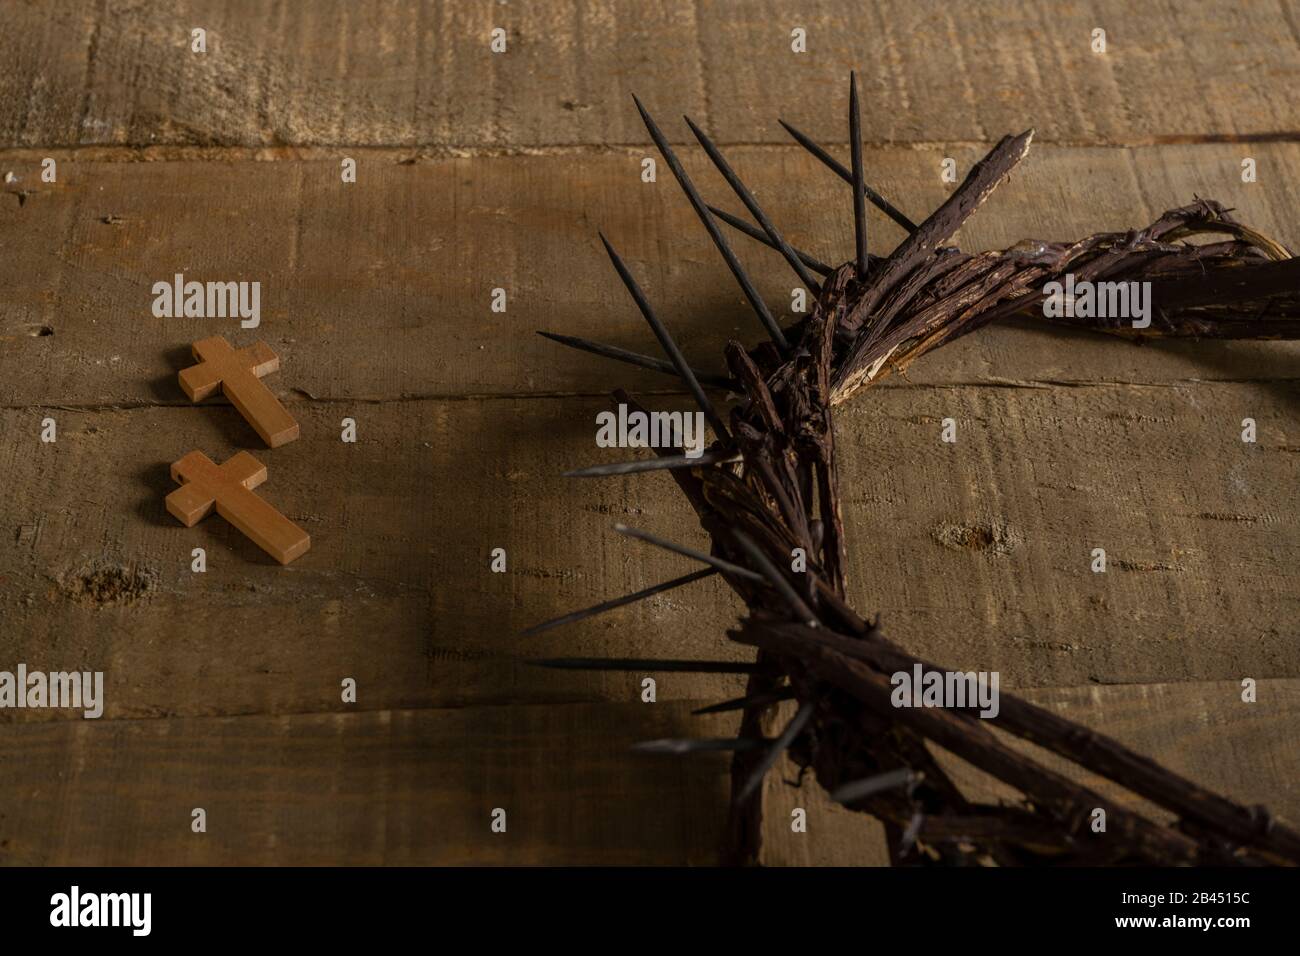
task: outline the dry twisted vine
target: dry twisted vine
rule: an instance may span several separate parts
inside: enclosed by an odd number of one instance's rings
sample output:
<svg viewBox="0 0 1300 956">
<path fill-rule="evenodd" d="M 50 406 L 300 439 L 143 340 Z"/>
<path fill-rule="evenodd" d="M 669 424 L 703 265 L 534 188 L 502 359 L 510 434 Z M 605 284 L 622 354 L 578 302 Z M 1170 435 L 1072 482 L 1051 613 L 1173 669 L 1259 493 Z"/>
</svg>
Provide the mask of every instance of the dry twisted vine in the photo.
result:
<svg viewBox="0 0 1300 956">
<path fill-rule="evenodd" d="M 656 125 L 638 101 L 648 130 L 757 312 L 770 340 L 748 350 L 733 340 L 725 347 L 730 389 L 742 398 L 724 424 L 700 382 L 609 242 L 608 255 L 667 353 L 669 362 L 578 339 L 549 336 L 578 348 L 678 375 L 707 414 L 717 437 L 703 458 L 687 459 L 679 449 L 660 449 L 658 459 L 583 469 L 582 476 L 668 469 L 714 543 L 708 555 L 621 527 L 624 531 L 704 561 L 710 568 L 537 626 L 533 631 L 578 620 L 715 573 L 722 575 L 750 609 L 729 637 L 758 650 L 753 666 L 728 662 L 578 659 L 542 662 L 551 666 L 749 673 L 746 697 L 707 709 L 744 711 L 737 740 L 658 741 L 644 749 L 676 752 L 734 749 L 732 838 L 738 861 L 758 860 L 761 809 L 751 795 L 785 750 L 839 800 L 884 822 L 894 862 L 1229 864 L 1300 864 L 1300 833 L 1275 821 L 1263 807 L 1245 807 L 1200 787 L 1111 739 L 1011 695 L 1001 694 L 999 715 L 987 724 L 972 709 L 896 708 L 891 703 L 891 673 L 941 670 L 913 657 L 852 610 L 845 599 L 845 539 L 839 504 L 831 407 L 929 351 L 990 322 L 1016 315 L 1042 318 L 1043 285 L 1072 273 L 1078 281 L 1150 281 L 1153 320 L 1143 335 L 1239 338 L 1300 338 L 1300 263 L 1280 244 L 1237 222 L 1221 204 L 1204 199 L 1168 212 L 1143 230 L 1089 236 L 1075 242 L 1022 242 L 1007 250 L 972 254 L 944 245 L 1027 153 L 1033 131 L 1002 140 L 933 214 L 916 226 L 864 183 L 856 134 L 851 172 L 790 126 L 797 139 L 854 187 L 857 256 L 834 270 L 788 245 L 702 130 L 690 127 L 760 226 L 705 204 Z M 808 319 L 785 331 L 773 320 L 718 228 L 719 219 L 778 250 L 818 298 Z M 990 724 L 1124 787 L 1175 816 L 1168 826 L 1117 805 L 1007 744 Z M 934 743 L 1014 788 L 1024 797 L 1017 805 L 977 803 L 966 797 L 934 758 Z M 866 255 L 865 198 L 910 230 L 908 238 L 883 259 Z M 797 713 L 777 739 L 765 739 L 762 729 L 776 703 L 796 699 Z M 1119 319 L 1062 320 L 1107 333 L 1133 334 Z M 1108 811 L 1105 837 L 1090 831 L 1090 815 L 1098 806 Z M 806 573 L 787 572 L 795 547 L 809 555 Z M 1179 241 L 1206 233 L 1228 238 L 1198 247 Z M 851 129 L 857 130 L 856 85 L 851 90 Z M 621 389 L 615 399 L 639 409 Z"/>
</svg>

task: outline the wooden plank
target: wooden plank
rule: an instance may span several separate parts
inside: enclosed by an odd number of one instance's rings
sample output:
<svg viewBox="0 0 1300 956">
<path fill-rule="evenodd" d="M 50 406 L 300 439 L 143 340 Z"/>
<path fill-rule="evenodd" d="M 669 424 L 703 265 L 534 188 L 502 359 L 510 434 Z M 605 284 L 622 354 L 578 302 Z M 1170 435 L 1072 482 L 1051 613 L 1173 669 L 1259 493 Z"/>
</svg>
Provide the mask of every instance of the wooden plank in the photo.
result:
<svg viewBox="0 0 1300 956">
<path fill-rule="evenodd" d="M 640 675 L 559 674 L 519 663 L 533 657 L 646 652 L 705 658 L 716 652 L 733 613 L 725 588 L 707 580 L 579 629 L 558 629 L 524 641 L 517 636 L 526 626 L 609 596 L 647 586 L 693 569 L 691 562 L 621 538 L 609 529 L 623 519 L 697 542 L 704 537 L 657 476 L 649 478 L 649 498 L 640 502 L 630 479 L 585 484 L 558 476 L 565 468 L 597 460 L 593 419 L 602 402 L 587 400 L 572 405 L 555 401 L 421 402 L 372 404 L 294 403 L 303 437 L 265 457 L 269 476 L 257 493 L 312 536 L 312 550 L 284 569 L 224 522 L 212 519 L 188 530 L 164 511 L 163 497 L 175 487 L 167 470 L 176 448 L 199 448 L 220 460 L 254 439 L 250 428 L 230 406 L 52 413 L 59 424 L 59 441 L 42 446 L 35 431 L 45 413 L 2 412 L 3 468 L 13 492 L 0 501 L 0 526 L 13 544 L 0 554 L 6 625 L 0 629 L 0 661 L 80 661 L 108 673 L 109 716 L 314 711 L 335 706 L 343 677 L 356 678 L 360 706 L 369 709 L 477 702 L 638 699 Z M 661 680 L 663 699 L 738 692 L 744 679 L 682 675 Z M 43 719 L 67 713 L 10 710 L 1 719 Z M 489 571 L 492 548 L 507 549 L 507 573 Z M 207 572 L 191 572 L 191 549 L 207 549 Z M 356 420 L 357 443 L 340 442 L 343 417 Z"/>
<path fill-rule="evenodd" d="M 1290 93 L 1300 75 L 1296 3 L 1062 6 L 1002 1 L 968 19 L 940 0 L 731 4 L 578 0 L 542 5 L 376 2 L 87 5 L 62 2 L 6 10 L 0 49 L 1 148 L 0 242 L 8 265 L 0 318 L 0 535 L 0 665 L 106 671 L 107 720 L 75 722 L 67 711 L 0 711 L 0 863 L 89 863 L 699 863 L 717 860 L 727 792 L 726 759 L 653 761 L 627 753 L 644 737 L 731 732 L 731 721 L 688 718 L 693 702 L 737 694 L 740 679 L 661 674 L 657 706 L 637 702 L 642 675 L 540 672 L 522 659 L 551 653 L 744 657 L 721 639 L 738 606 L 714 580 L 524 644 L 512 635 L 539 619 L 682 573 L 684 562 L 608 534 L 618 519 L 699 544 L 703 538 L 665 478 L 565 483 L 558 471 L 610 457 L 589 443 L 598 399 L 614 383 L 670 393 L 675 383 L 566 353 L 530 334 L 538 326 L 653 350 L 593 239 L 598 225 L 609 231 L 697 364 L 714 369 L 724 338 L 760 335 L 673 183 L 639 184 L 646 140 L 628 100 L 635 88 L 681 141 L 680 111 L 702 122 L 795 243 L 837 262 L 852 246 L 845 188 L 787 141 L 774 119 L 787 117 L 843 154 L 847 70 L 861 71 L 871 182 L 917 219 L 944 198 L 938 162 L 952 155 L 963 173 L 992 138 L 1034 124 L 1040 149 L 960 238 L 969 249 L 1136 226 L 1195 194 L 1223 199 L 1246 220 L 1295 247 L 1300 154 Z M 1212 787 L 1297 818 L 1296 528 L 1295 343 L 1146 346 L 1008 325 L 959 342 L 839 415 L 854 600 L 905 645 L 944 663 L 1001 670 L 1005 686 L 1064 685 L 1029 695 L 1116 735 Z M 194 446 L 223 459 L 253 434 L 229 406 L 188 408 L 174 386 L 189 341 L 236 325 L 151 316 L 151 285 L 180 271 L 190 278 L 262 281 L 266 340 L 287 359 L 273 385 L 303 422 L 304 439 L 276 452 L 263 494 L 313 535 L 313 552 L 281 570 L 218 521 L 184 530 L 164 513 L 168 461 Z M 767 863 L 881 862 L 878 827 L 770 779 Z M 792 282 L 776 255 L 748 246 L 744 259 L 782 313 Z M 684 158 L 709 196 L 737 208 L 693 149 Z M 793 800 L 814 808 L 810 835 L 788 833 Z M 509 801 L 511 834 L 491 836 L 486 812 Z M 1238 703 L 1241 677 L 1263 678 L 1259 705 Z M 487 53 L 488 29 L 509 28 L 510 54 Z M 791 25 L 809 28 L 810 54 L 787 52 Z M 339 714 L 342 678 L 358 680 L 359 703 Z M 209 29 L 209 54 L 187 51 L 193 25 Z M 342 155 L 360 160 L 358 184 L 338 182 Z M 1108 574 L 1086 571 L 1093 546 L 1107 547 Z M 487 571 L 489 549 L 508 549 L 508 574 Z M 211 833 L 189 832 L 189 810 L 207 808 Z M 337 441 L 342 417 L 358 419 L 359 444 Z M 958 445 L 937 442 L 941 418 L 957 419 Z M 1260 421 L 1257 445 L 1236 438 L 1244 416 Z M 1245 155 L 1259 160 L 1260 183 L 1239 182 Z M 45 155 L 59 159 L 58 184 L 38 180 Z M 45 415 L 58 419 L 57 444 L 37 440 Z M 496 286 L 511 295 L 506 316 L 487 309 Z M 208 549 L 208 573 L 188 570 L 193 546 Z M 1094 26 L 1109 34 L 1104 58 L 1087 47 Z M 973 787 L 1000 792 L 957 764 Z"/>
<path fill-rule="evenodd" d="M 1297 394 L 1291 385 L 1023 389 L 921 389 L 870 396 L 840 416 L 842 497 L 860 607 L 877 607 L 906 648 L 949 665 L 1001 670 L 1018 686 L 1238 678 L 1263 667 L 1272 676 L 1295 676 L 1294 638 L 1300 592 L 1293 571 L 1298 541 L 1291 530 L 1298 465 L 1291 433 Z M 1241 420 L 1265 415 L 1267 436 L 1254 445 L 1241 442 Z M 957 444 L 942 445 L 938 434 L 944 417 L 956 421 Z M 1107 551 L 1106 573 L 1090 570 L 1096 547 Z M 1277 613 L 1255 614 L 1276 599 Z"/>
<path fill-rule="evenodd" d="M 9 9 L 0 43 L 0 145 L 209 144 L 268 146 L 342 144 L 468 149 L 648 142 L 629 103 L 633 91 L 667 116 L 686 112 L 712 127 L 721 142 L 785 142 L 775 118 L 785 116 L 820 138 L 843 144 L 848 72 L 858 68 L 867 107 L 865 134 L 877 142 L 985 141 L 1034 125 L 1042 141 L 1144 143 L 1199 137 L 1294 136 L 1296 115 L 1288 94 L 1300 81 L 1295 4 L 1190 0 L 1174 5 L 1134 5 L 1121 0 L 1046 7 L 1031 0 L 981 4 L 977 13 L 939 0 L 883 0 L 868 7 L 839 0 L 769 0 L 741 5 L 680 0 L 574 0 L 507 7 L 494 3 L 323 0 L 305 5 L 250 0 L 220 5 L 188 0 L 161 10 L 120 2 L 89 5 L 66 0 Z M 508 31 L 508 53 L 494 56 L 488 44 L 494 26 Z M 190 29 L 207 29 L 207 53 L 190 52 Z M 807 54 L 791 52 L 791 30 L 807 30 Z M 1107 52 L 1093 53 L 1092 30 L 1106 30 Z"/>
<path fill-rule="evenodd" d="M 1032 689 L 1023 693 L 1028 699 L 1115 738 L 1210 789 L 1250 805 L 1261 804 L 1288 821 L 1300 820 L 1300 794 L 1293 782 L 1300 777 L 1300 753 L 1294 745 L 1297 723 L 1300 719 L 1300 680 L 1259 681 L 1257 703 L 1242 703 L 1240 684 L 1235 681 Z M 764 864 L 773 865 L 839 864 L 888 865 L 888 859 L 878 823 L 830 802 L 824 791 L 810 781 L 798 790 L 784 784 L 773 773 L 765 787 Z M 1094 775 L 1071 770 L 1067 763 L 1008 737 L 1015 746 L 1098 791 L 1107 800 L 1165 821 L 1168 817 L 1140 799 Z M 1017 793 L 936 747 L 941 762 L 969 797 L 984 801 L 1017 800 Z M 789 811 L 797 805 L 807 809 L 808 831 L 801 834 L 791 833 Z M 794 771 L 787 765 L 784 776 L 791 780 Z"/>
<path fill-rule="evenodd" d="M 0 728 L 0 863 L 24 865 L 249 865 L 531 863 L 560 864 L 700 864 L 718 862 L 726 817 L 728 759 L 720 755 L 660 759 L 628 752 L 630 743 L 655 737 L 730 733 L 733 721 L 689 717 L 689 703 L 546 706 L 33 724 Z M 1217 791 L 1296 820 L 1300 807 L 1293 785 L 1300 763 L 1293 741 L 1300 710 L 1300 680 L 1261 681 L 1258 704 L 1241 704 L 1234 682 L 1060 689 L 1030 692 L 1030 698 L 1114 735 Z M 832 805 L 811 778 L 797 791 L 772 774 L 765 788 L 765 863 L 772 865 L 882 865 L 885 861 L 877 823 Z M 969 792 L 982 799 L 1014 796 L 950 758 L 949 765 Z M 488 815 L 498 805 L 507 808 L 507 834 L 491 834 Z M 196 805 L 207 810 L 208 833 L 192 834 L 189 815 Z M 791 833 L 789 809 L 808 810 L 808 832 Z M 1114 788 L 1100 786 L 1104 797 L 1121 798 Z"/>
<path fill-rule="evenodd" d="M 281 569 L 220 520 L 185 529 L 162 509 L 175 450 L 198 448 L 219 460 L 253 440 L 249 426 L 228 406 L 65 411 L 33 408 L 0 412 L 6 495 L 0 498 L 0 527 L 12 544 L 0 552 L 5 627 L 0 628 L 0 661 L 107 671 L 109 716 L 305 711 L 333 706 L 342 677 L 356 677 L 367 709 L 513 701 L 636 700 L 639 675 L 540 672 L 519 662 L 533 656 L 602 655 L 688 657 L 744 656 L 723 638 L 739 607 L 717 580 L 703 581 L 606 616 L 522 640 L 514 635 L 536 622 L 681 575 L 692 563 L 611 533 L 618 520 L 700 547 L 707 542 L 675 488 L 663 474 L 587 481 L 558 477 L 567 468 L 636 456 L 594 447 L 600 399 L 292 403 L 303 437 L 276 451 L 260 495 L 312 535 L 312 550 Z M 883 612 L 887 631 L 906 646 L 946 665 L 1000 670 L 1009 686 L 1296 676 L 1297 564 L 1300 535 L 1293 494 L 1300 467 L 1293 430 L 1295 385 L 1206 383 L 1166 386 L 882 388 L 838 415 L 852 597 L 863 613 Z M 672 675 L 660 681 L 663 699 L 733 696 L 742 679 Z M 1240 442 L 1240 420 L 1257 419 L 1258 443 Z M 193 547 L 207 548 L 208 572 L 190 572 Z M 358 443 L 339 441 L 343 417 L 357 420 Z M 56 444 L 38 440 L 47 414 L 59 424 Z M 489 572 L 490 552 L 506 548 L 507 573 Z M 956 420 L 957 444 L 940 442 L 941 419 Z M 1089 571 L 1095 547 L 1108 551 L 1107 573 Z M 50 719 L 60 713 L 10 711 L 6 719 Z"/>
<path fill-rule="evenodd" d="M 40 185 L 36 153 L 10 158 L 22 178 L 9 188 L 32 190 L 24 203 L 0 201 L 0 240 L 12 258 L 7 293 L 0 303 L 0 405 L 98 405 L 184 402 L 174 378 L 195 338 L 226 333 L 237 348 L 261 337 L 283 358 L 282 370 L 267 381 L 275 389 L 329 400 L 514 394 L 605 393 L 617 383 L 658 390 L 679 388 L 674 379 L 573 352 L 532 334 L 546 328 L 654 353 L 658 346 L 598 246 L 597 228 L 610 235 L 693 363 L 717 371 L 726 338 L 759 341 L 763 332 L 671 177 L 642 185 L 636 155 L 483 157 L 412 165 L 362 158 L 358 183 L 342 185 L 337 161 L 119 163 L 65 161 L 57 185 Z M 1240 147 L 1222 145 L 1130 150 L 1043 148 L 982 209 L 960 239 L 970 249 L 1008 246 L 1026 237 L 1076 238 L 1093 231 L 1133 228 L 1198 195 L 1218 197 L 1257 228 L 1299 247 L 1300 144 L 1250 147 L 1260 164 L 1261 183 L 1240 182 Z M 909 373 L 915 383 L 1151 382 L 1294 378 L 1300 347 L 1294 343 L 1160 343 L 1143 348 L 1108 338 L 1035 326 L 986 329 L 920 361 Z M 794 243 L 827 260 L 840 261 L 852 253 L 851 209 L 844 185 L 799 150 L 739 149 L 732 160 Z M 153 286 L 179 273 L 194 281 L 260 281 L 261 326 L 242 330 L 237 319 L 155 318 Z M 941 202 L 947 188 L 937 177 L 943 150 L 873 150 L 869 164 L 879 188 L 917 216 Z M 738 249 L 768 302 L 787 323 L 795 277 L 778 255 L 741 236 Z M 709 196 L 730 207 L 725 186 L 693 150 L 687 158 Z M 902 231 L 880 222 L 876 242 L 895 242 Z M 507 290 L 506 313 L 490 311 L 494 288 Z M 963 171 L 979 152 L 959 151 Z"/>
<path fill-rule="evenodd" d="M 699 864 L 717 861 L 725 820 L 729 766 L 724 754 L 690 759 L 651 757 L 630 752 L 631 743 L 649 738 L 724 731 L 717 721 L 690 717 L 683 705 L 628 704 L 320 714 L 271 717 L 87 722 L 0 728 L 0 865 L 520 865 Z M 506 833 L 491 832 L 491 814 L 496 807 L 506 810 Z M 191 832 L 192 809 L 206 810 L 207 833 Z"/>
</svg>

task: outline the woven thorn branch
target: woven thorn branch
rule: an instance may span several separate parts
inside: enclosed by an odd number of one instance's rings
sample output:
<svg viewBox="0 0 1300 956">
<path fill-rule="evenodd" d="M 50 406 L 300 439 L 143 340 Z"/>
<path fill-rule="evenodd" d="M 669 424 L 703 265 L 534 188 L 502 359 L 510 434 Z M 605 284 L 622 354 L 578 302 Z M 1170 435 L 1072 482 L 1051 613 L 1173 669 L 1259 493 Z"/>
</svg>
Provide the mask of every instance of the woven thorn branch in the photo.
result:
<svg viewBox="0 0 1300 956">
<path fill-rule="evenodd" d="M 1054 281 L 1151 282 L 1152 322 L 1139 333 L 1120 318 L 1061 318 L 1054 320 L 1111 334 L 1206 338 L 1300 338 L 1300 262 L 1281 244 L 1238 222 L 1222 204 L 1204 198 L 1168 212 L 1143 229 L 1094 235 L 1072 242 L 1023 241 L 1001 251 L 969 253 L 945 244 L 1029 152 L 1032 130 L 1001 140 L 936 211 L 917 225 L 864 182 L 856 79 L 850 85 L 851 168 L 846 168 L 803 133 L 783 123 L 796 139 L 853 188 L 855 239 L 854 260 L 832 268 L 788 244 L 708 136 L 687 118 L 693 133 L 758 225 L 705 203 L 649 112 L 636 101 L 650 135 L 751 304 L 768 338 L 752 349 L 730 340 L 724 349 L 729 376 L 704 375 L 691 367 L 612 245 L 600 236 L 616 270 L 660 343 L 666 360 L 570 336 L 540 333 L 564 344 L 679 377 L 707 417 L 715 439 L 702 457 L 687 458 L 681 448 L 656 449 L 656 458 L 583 468 L 580 477 L 667 470 L 713 541 L 708 554 L 620 525 L 616 529 L 706 564 L 697 572 L 535 626 L 528 634 L 571 623 L 718 573 L 743 600 L 749 612 L 727 636 L 756 650 L 754 662 L 571 658 L 537 663 L 566 668 L 747 673 L 746 696 L 704 709 L 742 711 L 737 739 L 649 741 L 642 750 L 678 753 L 733 750 L 733 797 L 729 844 L 736 863 L 757 863 L 761 846 L 761 780 L 785 752 L 844 805 L 882 820 L 894 864 L 1076 864 L 1219 865 L 1300 864 L 1300 835 L 1261 807 L 1246 807 L 1209 791 L 1101 734 L 1010 694 L 1000 694 L 1000 714 L 985 722 L 972 708 L 895 708 L 889 675 L 943 670 L 906 652 L 850 607 L 846 597 L 846 547 L 837 480 L 832 408 L 922 355 L 986 324 L 1014 316 L 1043 320 L 1044 285 Z M 808 318 L 782 330 L 736 258 L 719 222 L 776 249 L 816 298 Z M 1147 800 L 1174 821 L 1160 822 L 1103 796 L 1005 741 L 1009 733 Z M 935 744 L 1017 790 L 1019 802 L 991 804 L 970 799 L 934 757 Z M 908 237 L 884 258 L 868 254 L 868 201 L 906 229 Z M 764 735 L 781 701 L 796 701 L 795 715 L 774 739 Z M 726 389 L 736 400 L 725 422 L 705 389 Z M 806 572 L 789 571 L 795 547 L 808 555 Z M 1104 834 L 1091 828 L 1095 808 L 1107 811 Z M 614 400 L 645 411 L 621 388 Z"/>
</svg>

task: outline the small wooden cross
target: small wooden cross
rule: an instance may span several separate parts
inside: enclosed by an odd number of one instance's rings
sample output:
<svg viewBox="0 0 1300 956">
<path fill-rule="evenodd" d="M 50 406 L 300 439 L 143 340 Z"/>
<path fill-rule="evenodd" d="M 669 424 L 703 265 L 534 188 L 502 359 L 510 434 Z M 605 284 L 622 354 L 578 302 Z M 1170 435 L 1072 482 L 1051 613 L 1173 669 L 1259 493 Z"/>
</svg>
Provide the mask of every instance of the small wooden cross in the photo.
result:
<svg viewBox="0 0 1300 956">
<path fill-rule="evenodd" d="M 172 478 L 182 486 L 168 494 L 165 500 L 167 510 L 187 527 L 191 527 L 211 512 L 214 506 L 219 514 L 283 565 L 309 550 L 311 537 L 251 490 L 267 479 L 267 468 L 246 452 L 240 452 L 219 466 L 200 451 L 192 451 L 170 466 Z"/>
<path fill-rule="evenodd" d="M 208 397 L 219 387 L 270 448 L 278 447 L 299 437 L 299 425 L 260 378 L 279 368 L 279 358 L 266 344 L 260 341 L 236 352 L 223 336 L 215 336 L 192 343 L 192 355 L 201 363 L 184 369 L 179 372 L 180 385 L 190 399 L 196 402 Z"/>
</svg>

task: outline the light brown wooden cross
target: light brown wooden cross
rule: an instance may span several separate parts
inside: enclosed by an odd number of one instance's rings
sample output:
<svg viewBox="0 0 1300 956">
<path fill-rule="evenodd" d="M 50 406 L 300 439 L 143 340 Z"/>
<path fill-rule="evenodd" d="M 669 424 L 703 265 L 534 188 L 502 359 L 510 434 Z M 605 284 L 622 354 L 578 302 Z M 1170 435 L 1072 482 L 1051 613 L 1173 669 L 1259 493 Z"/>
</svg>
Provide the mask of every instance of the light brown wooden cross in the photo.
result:
<svg viewBox="0 0 1300 956">
<path fill-rule="evenodd" d="M 190 528 L 214 509 L 224 518 L 282 564 L 286 564 L 310 549 L 310 536 L 251 490 L 267 479 L 267 469 L 248 452 L 240 452 L 219 466 L 200 451 L 192 451 L 170 466 L 171 476 L 182 486 L 167 495 L 165 502 L 168 511 Z"/>
<path fill-rule="evenodd" d="M 215 336 L 192 343 L 192 355 L 201 363 L 184 369 L 178 374 L 181 387 L 192 401 L 202 401 L 219 387 L 270 448 L 278 447 L 297 438 L 299 434 L 299 425 L 260 378 L 279 368 L 279 358 L 266 344 L 260 341 L 236 352 L 223 336 Z"/>
</svg>

